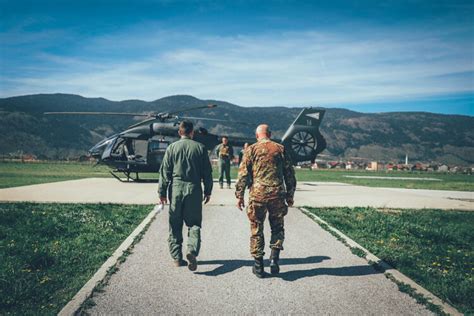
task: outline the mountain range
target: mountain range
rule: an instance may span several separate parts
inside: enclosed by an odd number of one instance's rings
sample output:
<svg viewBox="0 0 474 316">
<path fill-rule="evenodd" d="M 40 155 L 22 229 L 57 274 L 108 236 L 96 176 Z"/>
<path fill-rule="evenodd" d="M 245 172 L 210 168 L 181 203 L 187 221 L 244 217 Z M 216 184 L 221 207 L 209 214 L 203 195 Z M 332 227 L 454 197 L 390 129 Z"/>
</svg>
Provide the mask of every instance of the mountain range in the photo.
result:
<svg viewBox="0 0 474 316">
<path fill-rule="evenodd" d="M 139 121 L 129 117 L 97 116 L 45 116 L 42 112 L 55 111 L 67 111 L 136 112 L 141 113 L 174 111 L 192 106 L 218 104 L 217 108 L 193 111 L 190 116 L 213 118 L 229 120 L 228 123 L 196 120 L 197 125 L 205 127 L 212 133 L 241 136 L 252 136 L 257 125 L 264 122 L 269 124 L 276 137 L 281 137 L 300 111 L 302 107 L 243 107 L 219 100 L 201 100 L 192 96 L 183 95 L 169 96 L 149 102 L 138 100 L 112 101 L 102 98 L 89 98 L 68 94 L 39 94 L 4 98 L 0 98 L 0 154 L 5 155 L 23 153 L 27 153 L 46 158 L 59 159 L 83 155 L 96 143 L 106 137 L 123 130 L 128 126 Z M 360 159 L 394 162 L 404 161 L 406 154 L 411 161 L 432 162 L 460 165 L 474 165 L 474 117 L 459 115 L 448 115 L 423 112 L 401 112 L 363 113 L 337 108 L 326 108 L 326 114 L 319 129 L 326 139 L 328 147 L 319 157 L 333 160 L 338 159 L 351 160 Z M 249 124 L 240 124 L 240 120 Z"/>
</svg>

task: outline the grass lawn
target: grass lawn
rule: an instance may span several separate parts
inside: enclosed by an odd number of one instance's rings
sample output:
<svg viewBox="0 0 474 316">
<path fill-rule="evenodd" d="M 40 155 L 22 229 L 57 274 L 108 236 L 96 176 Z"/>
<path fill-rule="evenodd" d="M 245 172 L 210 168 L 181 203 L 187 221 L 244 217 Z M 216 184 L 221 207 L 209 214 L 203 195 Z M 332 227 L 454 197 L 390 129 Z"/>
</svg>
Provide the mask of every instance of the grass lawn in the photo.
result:
<svg viewBox="0 0 474 316">
<path fill-rule="evenodd" d="M 151 206 L 101 204 L 45 204 L 23 203 L 0 203 L 0 315 L 17 314 L 56 314 L 90 278 L 122 242 L 129 235 L 151 210 Z"/>
<path fill-rule="evenodd" d="M 357 185 L 373 187 L 388 187 L 395 188 L 418 189 L 446 190 L 465 191 L 474 191 L 474 176 L 461 174 L 453 174 L 418 172 L 388 171 L 378 171 L 378 172 L 359 170 L 350 171 L 342 170 L 313 170 L 297 169 L 296 175 L 299 181 L 339 182 Z M 392 179 L 366 179 L 348 178 L 345 176 L 384 177 L 389 177 Z M 418 180 L 396 179 L 398 178 L 431 178 L 440 179 L 441 181 Z"/>
<path fill-rule="evenodd" d="M 399 270 L 436 295 L 454 306 L 464 313 L 474 315 L 474 212 L 433 210 L 393 210 L 381 211 L 371 208 L 307 208 L 312 212 L 343 232 L 383 260 Z"/>
<path fill-rule="evenodd" d="M 100 165 L 93 167 L 93 165 L 89 163 L 71 163 L 51 162 L 31 163 L 9 162 L 2 162 L 0 165 L 0 188 L 12 187 L 35 184 L 62 181 L 76 179 L 95 177 L 110 177 L 107 167 Z"/>
<path fill-rule="evenodd" d="M 420 189 L 454 190 L 465 191 L 474 191 L 474 176 L 459 174 L 428 173 L 420 172 L 380 172 L 358 171 L 334 170 L 318 170 L 296 169 L 296 174 L 298 181 L 339 182 L 372 187 L 386 187 Z M 89 163 L 64 163 L 56 162 L 34 163 L 4 162 L 0 164 L 0 188 L 12 187 L 33 184 L 94 177 L 112 177 L 109 173 L 110 168 L 103 165 L 94 166 Z M 396 179 L 364 179 L 348 178 L 345 176 L 377 176 L 390 177 Z M 407 180 L 403 179 L 395 180 L 400 177 L 409 178 L 435 178 L 443 181 L 439 181 Z M 140 177 L 146 179 L 155 179 L 158 177 L 157 173 L 153 174 L 141 174 Z M 238 170 L 235 166 L 231 170 L 231 175 L 232 179 L 236 179 Z M 213 176 L 215 179 L 219 177 L 218 167 L 213 167 Z"/>
</svg>

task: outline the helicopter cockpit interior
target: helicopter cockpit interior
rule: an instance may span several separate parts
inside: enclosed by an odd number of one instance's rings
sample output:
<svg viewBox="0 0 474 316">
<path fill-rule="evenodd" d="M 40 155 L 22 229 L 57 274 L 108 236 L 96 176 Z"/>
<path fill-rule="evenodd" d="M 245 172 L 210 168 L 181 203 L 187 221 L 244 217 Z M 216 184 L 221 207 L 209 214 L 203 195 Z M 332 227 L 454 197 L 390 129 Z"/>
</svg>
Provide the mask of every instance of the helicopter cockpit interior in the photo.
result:
<svg viewBox="0 0 474 316">
<path fill-rule="evenodd" d="M 146 145 L 144 151 L 142 146 L 140 146 L 140 142 L 147 142 L 146 140 L 142 140 L 127 138 L 119 138 L 115 143 L 112 149 L 111 153 L 111 157 L 117 160 L 124 161 L 146 162 Z"/>
<path fill-rule="evenodd" d="M 170 142 L 162 139 L 144 139 L 122 138 L 118 138 L 114 145 L 111 152 L 111 157 L 119 161 L 140 163 L 155 162 L 161 162 L 160 156 L 163 155 Z"/>
</svg>

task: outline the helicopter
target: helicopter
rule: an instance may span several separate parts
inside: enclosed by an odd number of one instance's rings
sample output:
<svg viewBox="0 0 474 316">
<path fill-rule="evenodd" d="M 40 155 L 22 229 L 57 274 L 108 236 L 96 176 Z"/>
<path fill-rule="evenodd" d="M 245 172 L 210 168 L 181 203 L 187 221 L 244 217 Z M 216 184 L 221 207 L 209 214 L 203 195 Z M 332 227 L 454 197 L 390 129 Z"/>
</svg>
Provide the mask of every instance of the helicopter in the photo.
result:
<svg viewBox="0 0 474 316">
<path fill-rule="evenodd" d="M 186 120 L 196 120 L 226 122 L 230 121 L 211 118 L 191 117 L 178 116 L 177 114 L 194 110 L 216 108 L 215 104 L 192 107 L 172 112 L 150 113 L 96 112 L 45 112 L 44 115 L 103 115 L 141 117 L 145 117 L 144 120 L 130 126 L 125 130 L 107 137 L 88 150 L 89 155 L 97 159 L 97 164 L 103 164 L 113 169 L 110 173 L 116 179 L 123 182 L 138 182 L 144 180 L 139 178 L 139 173 L 155 173 L 159 171 L 167 147 L 173 142 L 179 139 L 178 128 L 181 121 Z M 316 156 L 326 148 L 326 140 L 320 132 L 319 127 L 325 113 L 323 109 L 303 108 L 281 139 L 272 139 L 284 145 L 294 165 L 306 161 L 314 163 Z M 210 133 L 204 127 L 196 127 L 194 133 L 194 140 L 203 144 L 209 152 L 220 143 L 221 136 Z M 245 143 L 252 144 L 257 139 L 226 135 L 231 146 L 243 147 Z M 126 176 L 125 180 L 121 178 L 120 173 Z M 245 124 L 249 123 L 239 122 Z"/>
</svg>

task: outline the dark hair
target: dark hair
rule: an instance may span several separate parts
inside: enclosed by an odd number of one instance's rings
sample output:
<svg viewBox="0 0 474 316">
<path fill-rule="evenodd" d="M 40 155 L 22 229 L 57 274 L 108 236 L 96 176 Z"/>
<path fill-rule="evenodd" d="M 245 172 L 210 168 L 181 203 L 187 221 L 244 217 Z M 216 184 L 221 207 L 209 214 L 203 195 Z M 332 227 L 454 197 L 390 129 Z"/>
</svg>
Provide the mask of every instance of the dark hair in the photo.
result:
<svg viewBox="0 0 474 316">
<path fill-rule="evenodd" d="M 222 136 L 221 139 L 228 139 L 228 136 Z"/>
<path fill-rule="evenodd" d="M 189 121 L 182 121 L 179 126 L 179 128 L 180 134 L 189 135 L 192 133 L 193 129 L 193 123 Z"/>
</svg>

